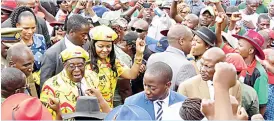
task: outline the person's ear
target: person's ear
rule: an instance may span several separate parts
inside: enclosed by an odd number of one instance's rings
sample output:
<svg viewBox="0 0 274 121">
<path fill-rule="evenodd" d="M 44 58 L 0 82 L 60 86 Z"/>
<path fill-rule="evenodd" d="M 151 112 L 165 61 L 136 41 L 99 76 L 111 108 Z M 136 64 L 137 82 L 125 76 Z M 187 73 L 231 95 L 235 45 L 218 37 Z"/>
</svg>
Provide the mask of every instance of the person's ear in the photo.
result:
<svg viewBox="0 0 274 121">
<path fill-rule="evenodd" d="M 20 92 L 20 89 L 16 89 L 14 93 L 14 94 L 21 93 L 23 92 Z"/>
<path fill-rule="evenodd" d="M 251 54 L 255 52 L 255 49 L 254 48 L 250 48 L 248 53 Z"/>
<path fill-rule="evenodd" d="M 16 23 L 16 28 L 20 28 L 20 24 L 18 23 Z"/>
<path fill-rule="evenodd" d="M 184 42 L 183 38 L 184 39 L 183 37 L 179 39 L 179 43 L 182 47 L 184 43 Z"/>
<path fill-rule="evenodd" d="M 170 81 L 166 83 L 166 85 L 168 88 L 169 89 L 171 85 L 171 81 Z"/>
</svg>

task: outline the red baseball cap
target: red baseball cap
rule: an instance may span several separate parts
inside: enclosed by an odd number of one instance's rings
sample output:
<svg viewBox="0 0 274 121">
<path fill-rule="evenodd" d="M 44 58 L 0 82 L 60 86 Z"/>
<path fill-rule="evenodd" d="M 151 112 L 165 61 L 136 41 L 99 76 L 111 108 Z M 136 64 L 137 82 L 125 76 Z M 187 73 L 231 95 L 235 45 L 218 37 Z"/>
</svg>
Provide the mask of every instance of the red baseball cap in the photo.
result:
<svg viewBox="0 0 274 121">
<path fill-rule="evenodd" d="M 225 61 L 234 65 L 238 73 L 239 72 L 240 72 L 247 69 L 247 66 L 244 60 L 240 54 L 236 53 L 229 53 L 226 55 L 226 59 Z"/>
<path fill-rule="evenodd" d="M 251 30 L 248 31 L 242 36 L 235 34 L 231 35 L 234 37 L 238 39 L 243 39 L 247 41 L 253 46 L 255 47 L 258 52 L 259 53 L 256 53 L 258 57 L 262 60 L 266 59 L 265 58 L 264 52 L 263 51 L 261 47 L 263 46 L 265 40 L 264 39 L 260 34 L 255 31 Z"/>
<path fill-rule="evenodd" d="M 43 106 L 43 105 L 38 98 L 29 96 L 29 95 L 23 93 L 20 93 L 9 96 L 2 104 L 1 107 L 1 120 L 52 120 L 52 116 L 51 114 L 46 107 Z"/>
</svg>

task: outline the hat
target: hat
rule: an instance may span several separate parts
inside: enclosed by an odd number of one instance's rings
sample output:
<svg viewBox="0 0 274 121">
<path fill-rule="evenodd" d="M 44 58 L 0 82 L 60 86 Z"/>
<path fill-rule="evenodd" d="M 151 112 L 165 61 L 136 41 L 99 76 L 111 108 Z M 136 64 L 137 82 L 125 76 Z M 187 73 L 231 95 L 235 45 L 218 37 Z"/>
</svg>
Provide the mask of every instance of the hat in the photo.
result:
<svg viewBox="0 0 274 121">
<path fill-rule="evenodd" d="M 87 117 L 91 118 L 104 119 L 107 114 L 105 113 L 100 112 L 100 109 L 97 98 L 96 97 L 88 96 L 80 96 L 77 100 L 76 107 L 76 111 L 74 113 L 66 114 L 62 114 L 62 118 L 64 119 L 68 119 L 78 117 Z"/>
<path fill-rule="evenodd" d="M 148 45 L 148 48 L 153 52 L 164 52 L 167 48 L 169 46 L 167 37 L 162 37 L 156 44 L 152 44 Z"/>
<path fill-rule="evenodd" d="M 234 49 L 237 48 L 238 44 L 238 39 L 237 39 L 230 34 L 227 33 L 222 31 L 222 33 L 221 33 L 223 38 L 228 42 L 230 46 L 234 48 Z"/>
<path fill-rule="evenodd" d="M 98 17 L 102 18 L 102 15 L 109 10 L 105 7 L 101 5 L 96 5 L 98 6 L 93 6 L 92 8 L 94 12 L 95 12 Z"/>
<path fill-rule="evenodd" d="M 16 7 L 17 5 L 16 6 L 16 1 L 14 0 L 2 0 L 1 7 L 1 9 L 12 12 Z"/>
<path fill-rule="evenodd" d="M 120 2 L 124 4 L 125 3 L 129 2 L 129 0 L 120 0 Z"/>
<path fill-rule="evenodd" d="M 206 27 L 203 26 L 199 28 L 195 31 L 192 30 L 194 34 L 201 38 L 201 39 L 211 46 L 215 46 L 215 43 L 217 39 L 215 33 L 211 31 L 211 30 Z"/>
<path fill-rule="evenodd" d="M 79 46 L 75 46 L 75 47 L 68 48 L 64 50 L 60 53 L 62 60 L 62 62 L 64 62 L 70 59 L 75 58 L 82 58 L 86 60 L 84 61 L 88 61 L 89 60 L 89 56 L 88 52 L 86 52 L 83 48 Z"/>
<path fill-rule="evenodd" d="M 108 114 L 105 118 L 104 120 L 129 120 L 127 121 L 131 120 L 133 121 L 134 120 L 152 120 L 152 119 L 147 111 L 140 107 L 135 105 L 121 105 L 115 108 L 110 112 Z"/>
<path fill-rule="evenodd" d="M 171 8 L 171 4 L 173 3 L 170 2 L 165 0 L 165 2 L 164 0 L 161 6 L 158 8 L 164 9 L 162 8 L 166 8 L 170 9 Z"/>
<path fill-rule="evenodd" d="M 237 72 L 241 72 L 243 70 L 247 69 L 247 66 L 244 60 L 240 54 L 236 53 L 228 53 L 226 56 L 226 60 L 225 61 L 234 65 L 237 71 Z"/>
<path fill-rule="evenodd" d="M 29 96 L 29 95 L 22 93 L 19 93 L 12 95 L 9 97 L 2 103 L 1 108 L 1 120 L 52 120 L 52 116 L 51 114 L 46 107 L 44 107 L 40 100 L 38 98 Z"/>
<path fill-rule="evenodd" d="M 135 44 L 138 37 L 139 37 L 137 33 L 135 32 L 130 31 L 130 32 L 127 33 L 123 38 L 123 40 L 127 42 L 128 45 L 133 44 Z"/>
<path fill-rule="evenodd" d="M 207 10 L 212 16 L 216 16 L 215 15 L 213 7 L 209 6 L 208 6 L 204 8 L 200 11 L 200 14 L 204 14 Z"/>
<path fill-rule="evenodd" d="M 260 34 L 252 30 L 249 30 L 242 36 L 235 34 L 232 35 L 232 36 L 239 39 L 243 39 L 247 41 L 253 46 L 255 47 L 258 52 L 259 53 L 256 53 L 258 57 L 262 60 L 266 59 L 265 58 L 265 56 L 261 47 L 262 47 L 265 40 L 264 39 Z"/>
<path fill-rule="evenodd" d="M 52 22 L 50 22 L 50 26 L 54 27 L 56 25 L 64 25 L 64 22 L 54 21 Z"/>
<path fill-rule="evenodd" d="M 10 47 L 15 44 L 19 42 L 20 42 L 20 40 L 21 34 L 20 34 L 22 30 L 22 28 L 1 28 L 1 41 L 5 46 Z"/>
<path fill-rule="evenodd" d="M 106 41 L 114 41 L 118 36 L 116 32 L 112 29 L 110 27 L 103 25 L 99 25 L 101 26 L 97 26 L 91 29 L 90 32 L 90 38 L 91 36 L 93 40 Z"/>
</svg>

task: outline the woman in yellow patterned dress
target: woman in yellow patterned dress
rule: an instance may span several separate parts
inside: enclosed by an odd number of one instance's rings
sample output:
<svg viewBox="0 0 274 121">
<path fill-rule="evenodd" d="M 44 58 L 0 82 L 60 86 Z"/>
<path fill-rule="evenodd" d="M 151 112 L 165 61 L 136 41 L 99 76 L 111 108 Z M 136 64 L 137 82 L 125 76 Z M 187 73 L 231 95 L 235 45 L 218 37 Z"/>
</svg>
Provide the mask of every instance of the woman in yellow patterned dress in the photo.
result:
<svg viewBox="0 0 274 121">
<path fill-rule="evenodd" d="M 90 35 L 92 38 L 91 47 L 90 45 L 91 50 L 90 55 L 91 61 L 87 68 L 97 73 L 99 78 L 99 83 L 98 87 L 100 90 L 104 98 L 108 103 L 110 107 L 113 107 L 113 103 L 114 93 L 116 86 L 117 82 L 117 78 L 120 77 L 127 79 L 135 79 L 138 75 L 141 64 L 143 57 L 143 53 L 145 48 L 145 44 L 144 40 L 138 39 L 136 41 L 136 53 L 133 66 L 130 68 L 123 64 L 122 63 L 121 61 L 116 58 L 114 50 L 114 46 L 113 41 L 118 37 L 117 33 L 113 30 L 105 25 L 101 25 L 94 28 L 90 31 Z"/>
</svg>

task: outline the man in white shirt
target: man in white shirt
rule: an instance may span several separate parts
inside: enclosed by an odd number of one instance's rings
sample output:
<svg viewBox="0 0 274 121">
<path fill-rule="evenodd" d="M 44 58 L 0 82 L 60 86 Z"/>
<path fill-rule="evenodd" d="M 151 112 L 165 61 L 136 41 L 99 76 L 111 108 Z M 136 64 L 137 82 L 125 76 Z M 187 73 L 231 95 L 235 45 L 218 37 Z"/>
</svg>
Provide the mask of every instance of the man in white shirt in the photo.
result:
<svg viewBox="0 0 274 121">
<path fill-rule="evenodd" d="M 188 97 L 195 97 L 203 99 L 210 99 L 214 100 L 214 89 L 212 81 L 213 80 L 213 76 L 215 72 L 215 68 L 214 70 L 215 64 L 216 64 L 220 62 L 224 62 L 225 60 L 225 54 L 220 48 L 214 47 L 209 49 L 203 54 L 203 55 L 201 59 L 201 67 L 200 74 L 189 79 L 181 83 L 178 89 L 178 92 Z M 235 86 L 231 88 L 230 89 L 230 95 L 234 96 L 240 103 L 241 101 L 241 95 L 240 84 L 238 81 Z"/>
<path fill-rule="evenodd" d="M 171 85 L 172 74 L 172 70 L 170 66 L 162 62 L 156 62 L 147 67 L 144 77 L 144 83 L 143 81 L 144 87 L 144 91 L 136 94 L 130 97 L 129 97 L 125 100 L 125 104 L 131 104 L 139 106 L 143 108 L 149 113 L 153 120 L 161 121 L 162 120 L 162 116 L 165 111 L 168 107 L 169 106 L 175 103 L 183 101 L 186 99 L 185 96 L 179 94 L 169 89 Z"/>
<path fill-rule="evenodd" d="M 259 0 L 246 0 L 246 8 L 242 10 L 238 11 L 240 12 L 242 16 L 242 20 L 238 22 L 240 22 L 240 25 L 244 26 L 246 30 L 252 29 L 256 29 L 256 24 L 259 16 L 256 12 L 257 7 L 258 9 L 259 4 Z"/>
</svg>

